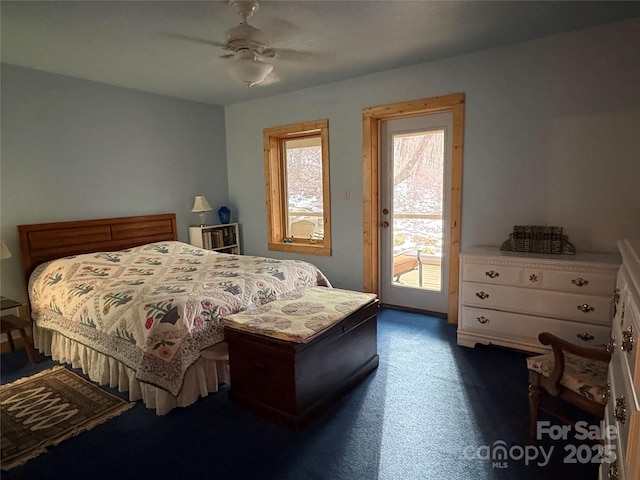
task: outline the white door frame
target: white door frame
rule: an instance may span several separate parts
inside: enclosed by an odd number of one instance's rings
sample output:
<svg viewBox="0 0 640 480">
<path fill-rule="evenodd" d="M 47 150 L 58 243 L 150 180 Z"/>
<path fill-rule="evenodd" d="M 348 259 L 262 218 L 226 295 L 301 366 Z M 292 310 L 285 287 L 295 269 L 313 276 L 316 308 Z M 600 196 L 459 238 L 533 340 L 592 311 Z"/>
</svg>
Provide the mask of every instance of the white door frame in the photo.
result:
<svg viewBox="0 0 640 480">
<path fill-rule="evenodd" d="M 380 145 L 380 121 L 416 115 L 449 111 L 453 113 L 451 192 L 451 223 L 449 227 L 449 293 L 447 315 L 449 323 L 458 323 L 458 291 L 461 211 L 464 110 L 465 95 L 461 93 L 363 109 L 363 268 L 364 292 L 379 293 L 380 272 L 379 267 L 379 224 L 381 216 L 379 211 L 380 169 L 379 149 Z"/>
<path fill-rule="evenodd" d="M 449 242 L 449 229 L 444 226 L 449 225 L 450 209 L 450 194 L 453 118 L 452 112 L 440 112 L 381 121 L 380 140 L 382 149 L 380 151 L 380 199 L 383 216 L 380 220 L 391 224 L 387 228 L 379 228 L 380 248 L 380 274 L 378 294 L 382 303 L 397 307 L 425 311 L 438 316 L 446 316 L 448 308 Z M 439 291 L 416 286 L 409 286 L 397 283 L 393 276 L 393 258 L 396 206 L 393 201 L 395 197 L 395 187 L 393 175 L 393 169 L 396 159 L 394 155 L 394 139 L 396 134 L 420 135 L 438 131 L 443 131 L 442 171 L 443 191 L 442 205 L 443 241 L 440 260 L 442 284 Z M 418 275 L 422 275 L 422 270 L 418 269 Z M 418 209 L 417 213 L 427 213 Z M 385 207 L 390 213 L 385 214 Z"/>
</svg>

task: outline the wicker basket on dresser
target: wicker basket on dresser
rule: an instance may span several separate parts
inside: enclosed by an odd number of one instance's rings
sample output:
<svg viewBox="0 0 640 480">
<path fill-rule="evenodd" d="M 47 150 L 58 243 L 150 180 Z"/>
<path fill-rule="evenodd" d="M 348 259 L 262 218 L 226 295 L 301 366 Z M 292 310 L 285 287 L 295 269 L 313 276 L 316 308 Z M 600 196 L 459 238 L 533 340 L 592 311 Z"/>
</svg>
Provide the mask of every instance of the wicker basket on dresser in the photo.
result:
<svg viewBox="0 0 640 480">
<path fill-rule="evenodd" d="M 618 243 L 623 262 L 617 276 L 615 316 L 613 320 L 609 350 L 612 353 L 608 376 L 609 399 L 605 411 L 606 432 L 613 432 L 604 439 L 616 454 L 616 460 L 611 463 L 603 463 L 600 472 L 600 479 L 623 480 L 631 480 L 640 479 L 640 404 L 639 400 L 640 388 L 640 362 L 638 333 L 640 329 L 640 241 L 631 241 L 623 240 Z"/>
<path fill-rule="evenodd" d="M 538 342 L 539 333 L 546 331 L 572 342 L 589 346 L 605 344 L 609 341 L 613 314 L 613 293 L 617 271 L 620 265 L 620 257 L 616 254 L 601 254 L 581 253 L 574 255 L 555 255 L 501 251 L 496 247 L 473 247 L 460 254 L 460 276 L 459 317 L 457 339 L 459 345 L 473 347 L 478 343 L 499 345 L 530 352 L 542 353 L 549 350 Z"/>
</svg>

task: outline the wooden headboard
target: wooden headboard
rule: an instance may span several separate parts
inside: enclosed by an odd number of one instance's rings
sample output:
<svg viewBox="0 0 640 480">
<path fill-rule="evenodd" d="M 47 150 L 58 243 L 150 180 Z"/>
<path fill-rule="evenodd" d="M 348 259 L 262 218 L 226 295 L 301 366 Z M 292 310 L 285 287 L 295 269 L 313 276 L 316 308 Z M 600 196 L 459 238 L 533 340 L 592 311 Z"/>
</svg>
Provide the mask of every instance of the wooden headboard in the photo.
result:
<svg viewBox="0 0 640 480">
<path fill-rule="evenodd" d="M 20 244 L 24 273 L 28 282 L 29 276 L 39 264 L 52 260 L 68 256 L 101 251 L 114 251 L 160 241 L 177 240 L 176 221 L 176 214 L 159 214 L 153 215 L 63 222 L 23 225 L 18 226 Z"/>
</svg>

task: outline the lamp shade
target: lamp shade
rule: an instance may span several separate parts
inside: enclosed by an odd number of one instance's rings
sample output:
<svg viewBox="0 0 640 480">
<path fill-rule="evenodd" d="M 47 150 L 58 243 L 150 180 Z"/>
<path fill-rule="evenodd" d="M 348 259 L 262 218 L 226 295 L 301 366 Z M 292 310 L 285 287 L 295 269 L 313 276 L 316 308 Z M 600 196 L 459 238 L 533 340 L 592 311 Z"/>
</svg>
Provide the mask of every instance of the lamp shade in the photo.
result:
<svg viewBox="0 0 640 480">
<path fill-rule="evenodd" d="M 230 74 L 235 80 L 246 84 L 250 87 L 254 85 L 262 82 L 265 78 L 273 69 L 272 65 L 261 60 L 255 58 L 252 54 L 248 54 L 241 52 L 238 57 L 238 58 L 229 62 L 229 70 Z"/>
<path fill-rule="evenodd" d="M 205 196 L 196 196 L 194 202 L 194 204 L 192 208 L 192 212 L 203 212 L 212 210 L 212 208 L 208 202 Z"/>
<path fill-rule="evenodd" d="M 3 260 L 12 257 L 12 253 L 11 252 L 5 243 L 4 240 L 0 240 L 0 260 Z"/>
</svg>

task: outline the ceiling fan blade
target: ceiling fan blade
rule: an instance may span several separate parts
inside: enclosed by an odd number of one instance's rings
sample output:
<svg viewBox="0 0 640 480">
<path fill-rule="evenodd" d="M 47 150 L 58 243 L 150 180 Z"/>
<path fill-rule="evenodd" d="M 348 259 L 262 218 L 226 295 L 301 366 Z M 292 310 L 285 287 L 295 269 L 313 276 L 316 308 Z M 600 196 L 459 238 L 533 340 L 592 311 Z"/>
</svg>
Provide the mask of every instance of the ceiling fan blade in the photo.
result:
<svg viewBox="0 0 640 480">
<path fill-rule="evenodd" d="M 222 43 L 202 38 L 188 35 L 178 34 L 173 33 L 169 33 L 164 36 L 174 39 L 211 46 L 220 47 L 224 47 L 226 44 Z"/>
<path fill-rule="evenodd" d="M 274 17 L 262 17 L 256 19 L 267 37 L 269 43 L 272 44 L 281 43 L 290 39 L 295 36 L 304 34 L 304 29 L 290 21 Z"/>
<path fill-rule="evenodd" d="M 317 63 L 327 59 L 327 56 L 323 54 L 314 52 L 304 51 L 289 49 L 274 48 L 276 55 L 276 60 L 289 61 L 307 63 Z"/>
</svg>

